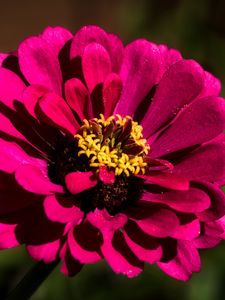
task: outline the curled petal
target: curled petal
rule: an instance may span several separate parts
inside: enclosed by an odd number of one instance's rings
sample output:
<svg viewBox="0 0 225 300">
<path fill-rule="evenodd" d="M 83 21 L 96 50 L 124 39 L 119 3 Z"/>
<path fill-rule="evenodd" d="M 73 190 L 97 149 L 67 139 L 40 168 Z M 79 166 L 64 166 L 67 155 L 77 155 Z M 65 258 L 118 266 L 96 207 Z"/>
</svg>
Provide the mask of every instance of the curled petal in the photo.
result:
<svg viewBox="0 0 225 300">
<path fill-rule="evenodd" d="M 191 276 L 193 272 L 199 272 L 200 270 L 200 257 L 198 252 L 191 242 L 185 241 L 178 241 L 177 248 L 177 254 L 175 258 L 168 262 L 164 263 L 160 262 L 161 263 L 157 263 L 160 268 L 161 269 L 167 274 L 172 277 L 176 279 L 185 281 L 189 279 L 190 279 Z"/>
<path fill-rule="evenodd" d="M 97 184 L 97 180 L 94 176 L 92 172 L 70 172 L 72 173 L 67 174 L 65 178 L 65 182 L 68 189 L 72 194 L 77 194 L 82 192 L 93 187 Z"/>
<path fill-rule="evenodd" d="M 41 170 L 35 166 L 29 165 L 31 164 L 25 164 L 27 165 L 22 165 L 17 168 L 16 170 L 15 177 L 17 182 L 25 189 L 33 193 L 39 194 L 46 195 L 54 193 L 63 193 L 63 187 L 60 185 L 55 184 L 51 182 L 44 170 Z"/>
<path fill-rule="evenodd" d="M 69 222 L 73 222 L 73 224 L 79 223 L 82 219 L 84 214 L 78 207 L 74 206 L 74 204 L 67 199 L 54 195 L 49 195 L 51 196 L 46 197 L 43 204 L 44 206 L 45 212 L 47 216 L 51 221 L 56 222 L 65 223 Z"/>
</svg>

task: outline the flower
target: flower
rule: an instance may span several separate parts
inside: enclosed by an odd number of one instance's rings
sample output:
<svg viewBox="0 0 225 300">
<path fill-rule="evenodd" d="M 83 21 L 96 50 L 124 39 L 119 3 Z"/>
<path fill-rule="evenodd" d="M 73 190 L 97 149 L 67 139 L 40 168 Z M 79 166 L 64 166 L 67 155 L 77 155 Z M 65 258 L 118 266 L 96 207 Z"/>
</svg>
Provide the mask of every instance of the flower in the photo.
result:
<svg viewBox="0 0 225 300">
<path fill-rule="evenodd" d="M 225 183 L 225 140 L 223 131 L 225 127 L 225 102 L 219 95 L 220 81 L 206 71 L 195 61 L 183 59 L 179 51 L 141 39 L 132 42 L 125 47 L 118 37 L 95 26 L 88 26 L 80 29 L 74 36 L 63 27 L 47 28 L 40 35 L 27 38 L 19 46 L 16 52 L 1 55 L 0 82 L 0 184 L 1 188 L 0 215 L 0 246 L 2 250 L 24 244 L 28 252 L 34 259 L 49 263 L 60 258 L 62 262 L 61 271 L 68 275 L 72 275 L 79 271 L 83 265 L 105 259 L 114 271 L 132 277 L 143 271 L 144 263 L 155 264 L 167 274 L 179 280 L 188 280 L 192 273 L 200 270 L 199 249 L 215 247 L 225 236 L 225 197 L 220 187 Z"/>
</svg>

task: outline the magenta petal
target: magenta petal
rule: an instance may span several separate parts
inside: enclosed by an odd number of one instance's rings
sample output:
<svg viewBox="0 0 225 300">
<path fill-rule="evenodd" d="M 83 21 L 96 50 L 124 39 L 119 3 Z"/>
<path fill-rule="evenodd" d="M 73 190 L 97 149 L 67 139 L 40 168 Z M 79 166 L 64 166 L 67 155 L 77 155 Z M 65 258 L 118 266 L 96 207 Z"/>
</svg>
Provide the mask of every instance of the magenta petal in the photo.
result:
<svg viewBox="0 0 225 300">
<path fill-rule="evenodd" d="M 6 134 L 14 137 L 27 142 L 26 138 L 18 131 L 7 117 L 1 113 L 0 114 L 0 132 L 2 132 L 6 133 Z"/>
<path fill-rule="evenodd" d="M 13 173 L 20 165 L 25 164 L 29 164 L 37 166 L 38 168 L 42 168 L 46 165 L 45 161 L 38 159 L 33 158 L 28 155 L 24 152 L 20 146 L 13 142 L 8 142 L 2 139 L 0 139 L 0 170 L 1 170 L 8 173 Z"/>
<path fill-rule="evenodd" d="M 106 33 L 104 30 L 97 26 L 84 26 L 76 33 L 72 42 L 70 55 L 72 59 L 78 56 L 82 56 L 84 51 L 85 47 L 91 43 L 96 43 L 102 45 L 107 51 L 109 53 L 112 65 L 112 71 L 118 73 L 120 69 L 121 63 L 123 56 L 123 45 L 120 39 L 115 35 Z"/>
<path fill-rule="evenodd" d="M 33 36 L 27 39 L 21 43 L 18 49 L 18 55 L 20 68 L 22 72 L 30 84 L 38 84 L 42 85 L 59 94 L 61 94 L 62 76 L 58 59 L 51 46 L 45 41 L 40 37 Z"/>
<path fill-rule="evenodd" d="M 61 198 L 58 199 L 56 195 L 51 195 L 47 197 L 46 197 L 43 204 L 46 215 L 47 215 L 48 219 L 54 222 L 58 222 L 62 223 L 73 222 L 73 224 L 77 224 L 78 223 L 82 220 L 84 213 L 77 207 L 67 199 Z M 70 206 L 67 206 L 69 202 Z"/>
<path fill-rule="evenodd" d="M 5 104 L 11 108 L 13 108 L 13 100 L 17 100 L 21 101 L 22 97 L 23 91 L 26 87 L 23 81 L 14 73 L 9 70 L 4 68 L 0 68 L 0 100 Z"/>
<path fill-rule="evenodd" d="M 56 126 L 64 129 L 72 135 L 76 134 L 76 130 L 80 127 L 73 115 L 72 112 L 64 100 L 59 96 L 53 93 L 49 93 L 47 94 L 46 94 L 40 99 L 39 104 L 41 111 L 47 116 L 50 123 L 54 123 Z"/>
<path fill-rule="evenodd" d="M 57 56 L 62 48 L 73 36 L 70 31 L 62 27 L 58 26 L 56 27 L 47 27 L 41 35 L 41 38 L 45 40 L 52 48 L 56 55 Z"/>
<path fill-rule="evenodd" d="M 124 236 L 127 244 L 132 251 L 140 260 L 148 263 L 151 264 L 155 263 L 160 260 L 160 259 L 162 255 L 162 251 L 161 247 L 159 247 L 156 249 L 146 249 L 137 244 L 129 238 L 127 234 L 125 233 L 124 232 Z"/>
<path fill-rule="evenodd" d="M 211 200 L 211 204 L 209 208 L 206 210 L 200 213 L 198 213 L 198 217 L 201 221 L 208 222 L 216 220 L 222 218 L 225 214 L 225 195 L 223 191 L 216 185 L 206 182 L 197 182 L 197 187 L 202 189 L 203 191 L 207 193 Z"/>
<path fill-rule="evenodd" d="M 87 216 L 88 221 L 94 226 L 98 228 L 102 232 L 106 231 L 106 235 L 108 231 L 113 231 L 113 232 L 118 229 L 122 228 L 127 221 L 127 217 L 123 214 L 119 213 L 114 216 L 110 215 L 109 214 L 105 209 L 101 210 L 97 209 L 96 208 L 94 212 L 89 212 Z"/>
<path fill-rule="evenodd" d="M 159 237 L 161 238 L 165 237 L 170 236 L 174 233 L 176 229 L 179 225 L 179 221 L 176 215 L 172 211 L 165 209 L 155 209 L 149 217 L 143 220 L 136 220 L 137 223 L 140 228 L 146 233 L 155 237 Z"/>
<path fill-rule="evenodd" d="M 223 144 L 217 143 L 210 143 L 200 147 L 188 155 L 178 164 L 174 167 L 173 172 L 179 175 L 184 176 L 189 180 L 204 180 L 213 182 L 225 180 L 225 148 Z"/>
<path fill-rule="evenodd" d="M 113 171 L 109 171 L 106 166 L 102 166 L 101 168 L 100 166 L 99 172 L 99 176 L 100 180 L 104 182 L 106 184 L 113 184 L 115 181 L 115 175 Z"/>
<path fill-rule="evenodd" d="M 200 223 L 198 219 L 192 219 L 191 221 L 185 222 L 181 224 L 180 225 L 173 234 L 172 237 L 179 240 L 179 239 L 186 240 L 191 240 L 189 241 L 196 239 L 199 235 L 201 230 L 200 227 Z"/>
<path fill-rule="evenodd" d="M 177 176 L 176 174 L 170 173 L 163 173 L 163 172 L 158 174 L 152 175 L 138 175 L 136 176 L 145 180 L 147 184 L 156 184 L 170 189 L 179 190 L 188 190 L 189 188 L 189 181 L 187 180 L 182 176 Z"/>
<path fill-rule="evenodd" d="M 119 213 L 114 216 L 109 215 L 106 210 L 101 210 L 97 209 L 93 212 L 90 212 L 87 217 L 88 221 L 96 227 L 102 232 L 103 238 L 103 245 L 101 246 L 101 250 L 105 258 L 114 271 L 114 272 L 119 273 L 126 274 L 129 278 L 137 275 L 143 270 L 138 266 L 134 266 L 129 263 L 127 259 L 114 248 L 112 244 L 114 235 L 114 232 L 118 229 L 122 228 L 127 221 L 127 217 L 124 215 Z"/>
<path fill-rule="evenodd" d="M 75 194 L 80 193 L 95 186 L 97 184 L 97 180 L 94 176 L 92 172 L 91 171 L 89 172 L 72 172 L 66 175 L 65 180 L 66 186 L 70 192 L 70 193 Z"/>
<path fill-rule="evenodd" d="M 65 97 L 69 105 L 78 115 L 81 121 L 82 120 L 88 117 L 88 119 L 93 117 L 92 108 L 89 94 L 87 89 L 84 85 L 80 80 L 76 78 L 72 78 L 65 83 Z"/>
<path fill-rule="evenodd" d="M 55 192 L 58 193 L 63 193 L 63 187 L 60 185 L 55 184 L 51 182 L 47 175 L 47 171 L 45 169 L 41 169 L 36 166 L 31 165 L 29 164 L 25 164 L 27 165 L 22 165 L 17 168 L 15 174 L 16 181 L 21 185 L 24 189 L 33 193 L 47 195 Z"/>
<path fill-rule="evenodd" d="M 5 249 L 15 247 L 19 245 L 19 242 L 16 237 L 15 230 L 17 225 L 11 224 L 4 224 L 0 223 L 0 249 Z"/>
<path fill-rule="evenodd" d="M 78 262 L 78 261 L 74 259 L 68 246 L 66 242 L 61 249 L 60 253 L 60 257 L 63 262 L 61 266 L 60 271 L 67 276 L 73 276 L 77 274 L 81 269 L 83 265 Z"/>
<path fill-rule="evenodd" d="M 75 230 L 71 230 L 68 235 L 68 244 L 70 248 L 71 252 L 71 253 L 75 259 L 77 259 L 79 262 L 84 264 L 89 263 L 95 263 L 102 259 L 101 255 L 96 251 L 91 251 L 82 247 L 76 239 L 76 227 Z M 91 237 L 89 232 L 84 232 L 86 239 L 90 238 L 88 239 L 91 241 L 89 241 L 91 244 L 93 241 L 94 243 L 92 235 Z"/>
<path fill-rule="evenodd" d="M 119 75 L 115 74 L 116 73 L 113 73 L 109 74 L 105 81 L 103 85 L 103 97 L 104 109 L 104 113 L 105 117 L 112 115 L 114 109 L 120 97 L 122 89 L 122 81 Z"/>
<path fill-rule="evenodd" d="M 169 120 L 175 116 L 184 106 L 194 100 L 200 93 L 203 87 L 203 76 L 204 74 L 202 68 L 195 62 L 191 60 L 181 60 L 171 66 L 165 73 L 160 81 L 155 93 L 154 98 L 142 122 L 142 125 L 144 129 L 144 136 L 148 137 L 152 134 Z"/>
<path fill-rule="evenodd" d="M 106 48 L 108 44 L 108 36 L 106 32 L 104 30 L 97 26 L 84 26 L 76 33 L 72 42 L 71 47 L 71 58 L 73 58 L 77 56 L 82 56 L 85 48 L 88 44 L 93 43 L 97 43 L 101 45 Z"/>
<path fill-rule="evenodd" d="M 115 112 L 120 114 L 124 116 L 127 115 L 133 116 L 137 107 L 146 96 L 155 83 L 160 67 L 160 54 L 159 50 L 157 46 L 143 39 L 144 40 L 137 40 L 127 45 L 124 52 L 124 57 L 123 62 L 121 67 L 120 76 L 123 82 L 123 88 L 121 97 L 116 107 Z"/>
<path fill-rule="evenodd" d="M 218 96 L 221 90 L 221 84 L 219 80 L 210 73 L 206 71 L 205 72 L 204 88 L 201 94 L 202 97 L 205 96 L 213 95 Z"/>
<path fill-rule="evenodd" d="M 54 261 L 57 259 L 59 248 L 60 250 L 60 240 L 57 240 L 52 242 L 40 245 L 28 245 L 26 248 L 28 252 L 32 258 L 38 261 L 41 260 L 45 262 L 45 263 L 49 263 Z"/>
<path fill-rule="evenodd" d="M 109 50 L 108 51 L 110 55 L 111 59 L 112 67 L 112 72 L 119 73 L 121 66 L 123 58 L 123 54 L 124 50 L 123 44 L 119 37 L 117 35 L 110 33 L 108 33 Z M 106 48 L 107 50 L 107 47 Z"/>
<path fill-rule="evenodd" d="M 219 222 L 221 221 L 216 222 L 218 223 L 214 222 L 204 223 L 204 227 L 203 228 L 202 233 L 198 238 L 194 240 L 194 246 L 200 249 L 205 249 L 214 247 L 218 245 L 221 241 L 221 239 L 224 239 L 223 226 L 220 226 L 223 224 Z"/>
<path fill-rule="evenodd" d="M 158 46 L 160 51 L 161 57 L 162 62 L 161 71 L 159 74 L 159 78 L 160 80 L 162 76 L 169 67 L 173 64 L 180 60 L 182 60 L 182 58 L 181 54 L 178 50 L 174 49 L 170 49 L 165 45 L 161 44 Z"/>
<path fill-rule="evenodd" d="M 131 278 L 138 275 L 142 270 L 143 269 L 137 266 L 134 266 L 128 262 L 128 260 L 114 248 L 112 244 L 113 240 L 113 235 L 115 234 L 111 231 L 106 232 L 103 233 L 104 242 L 101 248 L 103 254 L 108 263 L 116 274 L 122 274 L 126 275 Z"/>
<path fill-rule="evenodd" d="M 43 86 L 39 85 L 30 85 L 24 90 L 23 95 L 23 102 L 27 110 L 30 114 L 32 116 L 35 118 L 36 118 L 35 111 L 35 107 L 38 102 L 39 99 L 45 94 L 49 92 L 49 89 Z"/>
<path fill-rule="evenodd" d="M 225 126 L 225 103 L 224 99 L 220 98 L 212 97 L 198 99 L 193 102 L 184 109 L 182 111 L 177 117 L 171 125 L 160 135 L 158 139 L 151 144 L 151 155 L 154 157 L 160 157 L 166 154 L 173 152 L 199 144 L 201 144 L 207 141 L 212 139 L 218 135 L 224 130 Z"/>
<path fill-rule="evenodd" d="M 144 193 L 141 199 L 145 201 L 147 201 L 155 203 L 161 203 L 167 205 L 176 210 L 182 212 L 192 213 L 200 212 L 208 208 L 209 208 L 210 204 L 211 204 L 209 196 L 203 191 L 199 189 L 193 188 L 188 189 L 190 190 L 184 191 L 170 191 L 158 194 L 154 193 Z"/>
<path fill-rule="evenodd" d="M 111 72 L 111 63 L 109 55 L 104 47 L 99 44 L 95 43 L 91 43 L 85 48 L 84 53 L 82 59 L 82 64 L 84 76 L 85 79 L 90 92 L 94 89 L 97 84 L 102 83 L 103 83 L 108 74 Z"/>
<path fill-rule="evenodd" d="M 2 67 L 4 60 L 11 54 L 9 53 L 0 53 L 0 67 Z"/>
<path fill-rule="evenodd" d="M 158 265 L 165 273 L 174 278 L 180 280 L 185 281 L 191 278 L 192 272 L 199 272 L 200 270 L 200 257 L 198 252 L 191 242 L 185 241 L 178 241 L 177 248 L 178 253 L 176 257 L 167 263 L 161 263 L 163 262 L 158 263 Z"/>
<path fill-rule="evenodd" d="M 159 241 L 155 238 L 146 234 L 137 226 L 135 222 L 133 222 L 129 221 L 125 226 L 125 231 L 123 232 L 126 242 L 129 247 L 138 258 L 142 261 L 152 264 L 160 260 L 162 256 L 162 248 Z"/>
</svg>

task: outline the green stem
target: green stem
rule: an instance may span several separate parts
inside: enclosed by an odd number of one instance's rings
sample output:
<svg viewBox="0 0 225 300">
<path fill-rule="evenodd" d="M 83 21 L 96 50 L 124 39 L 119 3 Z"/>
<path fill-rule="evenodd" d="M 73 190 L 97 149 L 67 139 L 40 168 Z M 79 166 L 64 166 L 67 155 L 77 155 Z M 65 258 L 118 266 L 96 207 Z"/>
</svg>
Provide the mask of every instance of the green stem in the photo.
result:
<svg viewBox="0 0 225 300">
<path fill-rule="evenodd" d="M 32 296 L 42 283 L 50 274 L 59 262 L 58 260 L 55 261 L 51 263 L 47 264 L 46 264 L 42 262 L 39 262 L 32 267 L 32 268 L 24 277 L 12 291 L 5 299 L 6 300 L 24 300 L 28 299 Z"/>
</svg>

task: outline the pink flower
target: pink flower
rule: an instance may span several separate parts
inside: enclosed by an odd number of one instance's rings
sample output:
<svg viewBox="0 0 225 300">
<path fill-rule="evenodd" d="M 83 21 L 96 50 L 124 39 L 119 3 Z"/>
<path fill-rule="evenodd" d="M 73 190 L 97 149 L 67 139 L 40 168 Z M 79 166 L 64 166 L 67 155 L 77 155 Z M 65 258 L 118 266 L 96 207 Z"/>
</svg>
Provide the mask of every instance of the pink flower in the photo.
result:
<svg viewBox="0 0 225 300">
<path fill-rule="evenodd" d="M 225 140 L 223 132 L 225 128 L 225 101 L 218 96 L 220 89 L 220 82 L 193 60 L 184 60 L 178 51 L 141 39 L 133 42 L 124 47 L 118 37 L 94 26 L 86 26 L 73 35 L 63 27 L 47 28 L 41 35 L 29 37 L 20 44 L 16 52 L 1 55 L 0 82 L 0 178 L 1 195 L 0 210 L 0 249 L 9 248 L 24 244 L 32 258 L 49 263 L 59 258 L 62 262 L 61 271 L 72 276 L 85 264 L 92 263 L 105 259 L 114 271 L 132 277 L 140 273 L 145 263 L 156 264 L 167 274 L 179 280 L 188 280 L 192 273 L 200 270 L 199 249 L 215 247 L 225 236 L 225 197 L 220 188 L 225 182 Z"/>
</svg>

